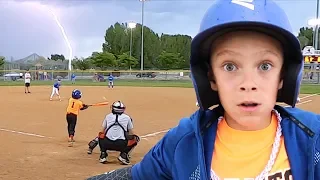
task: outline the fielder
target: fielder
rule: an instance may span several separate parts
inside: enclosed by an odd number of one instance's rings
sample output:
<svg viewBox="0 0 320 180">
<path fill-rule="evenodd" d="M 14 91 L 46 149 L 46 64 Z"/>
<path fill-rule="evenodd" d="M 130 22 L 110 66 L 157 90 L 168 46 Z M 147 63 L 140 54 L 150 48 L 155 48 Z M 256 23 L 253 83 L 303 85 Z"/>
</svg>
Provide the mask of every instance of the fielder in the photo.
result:
<svg viewBox="0 0 320 180">
<path fill-rule="evenodd" d="M 115 87 L 114 86 L 114 78 L 111 72 L 108 77 L 108 82 L 109 80 L 108 85 L 108 87 L 111 88 Z"/>
<path fill-rule="evenodd" d="M 60 102 L 61 100 L 60 93 L 59 92 L 61 84 L 61 80 L 59 79 L 58 78 L 57 83 L 56 81 L 52 87 L 52 92 L 50 97 L 50 101 L 52 101 L 53 96 L 56 95 L 58 96 Z"/>
<path fill-rule="evenodd" d="M 31 76 L 29 71 L 25 71 L 27 72 L 24 74 L 25 88 L 25 93 L 31 93 L 29 89 L 31 81 Z"/>
<path fill-rule="evenodd" d="M 320 180 L 320 115 L 300 109 L 295 107 L 297 101 L 304 64 L 302 53 L 299 41 L 292 31 L 288 17 L 277 3 L 272 0 L 216 0 L 212 6 L 207 10 L 200 24 L 200 31 L 192 40 L 191 46 L 190 67 L 193 79 L 193 83 L 200 108 L 188 118 L 183 118 L 177 126 L 171 129 L 144 157 L 141 161 L 131 167 L 114 170 L 88 179 L 111 180 L 211 180 L 245 180 L 249 179 L 260 180 L 273 180 L 277 179 L 286 180 Z M 277 102 L 283 102 L 292 107 L 277 106 Z"/>
<path fill-rule="evenodd" d="M 102 124 L 102 128 L 97 138 L 89 142 L 88 154 L 91 154 L 94 148 L 99 144 L 101 153 L 99 160 L 100 163 L 106 163 L 108 155 L 107 150 L 119 151 L 120 153 L 118 159 L 121 163 L 126 165 L 130 164 L 130 154 L 141 139 L 136 135 L 134 136 L 132 119 L 128 115 L 124 113 L 126 106 L 120 101 L 115 101 L 111 106 L 111 112 L 105 118 Z"/>
<path fill-rule="evenodd" d="M 72 84 L 75 84 L 76 76 L 74 73 L 72 73 L 71 78 Z"/>
<path fill-rule="evenodd" d="M 80 90 L 76 89 L 72 91 L 72 96 L 69 100 L 69 102 L 67 108 L 66 116 L 68 133 L 69 137 L 68 141 L 69 143 L 68 147 L 72 147 L 74 142 L 75 128 L 76 128 L 77 120 L 79 113 L 80 110 L 84 110 L 88 108 L 89 106 L 85 104 L 80 100 L 82 96 L 82 92 Z"/>
</svg>

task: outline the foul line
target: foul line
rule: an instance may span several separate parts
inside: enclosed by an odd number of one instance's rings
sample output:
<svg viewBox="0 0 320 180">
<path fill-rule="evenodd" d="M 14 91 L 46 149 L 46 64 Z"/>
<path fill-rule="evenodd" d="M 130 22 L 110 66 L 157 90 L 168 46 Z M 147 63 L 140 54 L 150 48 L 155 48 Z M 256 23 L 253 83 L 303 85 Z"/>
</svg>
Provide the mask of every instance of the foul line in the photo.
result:
<svg viewBox="0 0 320 180">
<path fill-rule="evenodd" d="M 303 99 L 311 97 L 318 95 L 318 93 L 314 94 L 313 94 L 302 97 L 299 99 Z"/>
<path fill-rule="evenodd" d="M 13 133 L 25 135 L 30 136 L 42 138 L 51 138 L 53 137 L 49 137 L 41 135 L 30 133 L 18 131 L 11 130 L 2 128 L 0 128 L 0 131 L 10 132 Z"/>
<path fill-rule="evenodd" d="M 142 139 L 148 140 L 147 139 L 147 137 L 155 136 L 159 134 L 168 132 L 170 130 L 162 130 L 164 131 L 160 131 L 153 133 L 147 134 L 139 137 L 141 138 Z"/>
<path fill-rule="evenodd" d="M 296 106 L 303 104 L 309 103 L 313 101 L 311 100 L 306 100 L 308 101 L 304 101 L 296 104 Z M 290 106 L 284 106 L 287 107 L 292 107 Z"/>
</svg>

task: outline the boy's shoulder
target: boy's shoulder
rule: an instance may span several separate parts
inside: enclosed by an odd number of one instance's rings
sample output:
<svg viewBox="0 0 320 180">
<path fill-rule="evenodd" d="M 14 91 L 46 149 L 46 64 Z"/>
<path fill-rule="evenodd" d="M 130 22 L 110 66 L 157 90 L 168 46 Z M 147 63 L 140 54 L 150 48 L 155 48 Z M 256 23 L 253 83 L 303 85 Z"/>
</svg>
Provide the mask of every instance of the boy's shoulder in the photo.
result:
<svg viewBox="0 0 320 180">
<path fill-rule="evenodd" d="M 291 116 L 295 118 L 310 129 L 314 132 L 318 134 L 320 134 L 320 115 L 313 112 L 308 111 L 304 110 L 298 108 L 284 107 L 285 111 L 287 111 Z"/>
<path fill-rule="evenodd" d="M 197 133 L 201 130 L 204 125 L 205 124 L 209 124 L 206 122 L 209 122 L 212 118 L 215 112 L 214 110 L 209 110 L 209 109 L 204 111 L 202 110 L 198 110 L 192 114 L 188 117 L 183 117 L 185 118 L 180 119 L 179 124 L 175 127 L 169 130 L 169 133 L 174 135 L 176 139 L 181 139 L 186 136 L 189 135 Z"/>
</svg>

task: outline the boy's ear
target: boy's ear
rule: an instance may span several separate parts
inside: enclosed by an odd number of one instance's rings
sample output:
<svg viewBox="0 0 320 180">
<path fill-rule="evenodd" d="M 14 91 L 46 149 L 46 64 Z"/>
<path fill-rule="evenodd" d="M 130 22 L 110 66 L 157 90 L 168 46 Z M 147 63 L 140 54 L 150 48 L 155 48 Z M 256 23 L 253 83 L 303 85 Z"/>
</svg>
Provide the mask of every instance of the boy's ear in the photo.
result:
<svg viewBox="0 0 320 180">
<path fill-rule="evenodd" d="M 213 73 L 210 71 L 206 74 L 208 74 L 208 78 L 210 82 L 211 89 L 215 91 L 218 91 L 217 85 L 215 80 L 214 77 Z"/>
<path fill-rule="evenodd" d="M 278 88 L 278 90 L 282 89 L 283 85 L 283 80 L 280 80 Z"/>
</svg>

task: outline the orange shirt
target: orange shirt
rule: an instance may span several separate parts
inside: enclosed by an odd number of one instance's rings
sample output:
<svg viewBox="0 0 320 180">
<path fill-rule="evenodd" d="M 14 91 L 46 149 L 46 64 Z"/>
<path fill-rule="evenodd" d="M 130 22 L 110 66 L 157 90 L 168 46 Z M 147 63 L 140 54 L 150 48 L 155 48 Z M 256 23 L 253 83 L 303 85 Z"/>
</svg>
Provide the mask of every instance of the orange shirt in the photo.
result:
<svg viewBox="0 0 320 180">
<path fill-rule="evenodd" d="M 72 113 L 76 115 L 78 115 L 81 108 L 83 108 L 83 102 L 77 99 L 70 98 L 69 101 L 67 109 L 67 114 Z"/>
<path fill-rule="evenodd" d="M 232 129 L 228 125 L 224 119 L 219 123 L 217 133 L 214 149 L 211 167 L 221 180 L 248 180 L 254 178 L 260 174 L 266 166 L 270 156 L 275 137 L 278 121 L 275 115 L 273 115 L 270 125 L 264 129 L 255 131 L 243 131 Z M 290 166 L 284 143 L 283 135 L 280 144 L 280 149 L 275 162 L 269 175 L 264 179 L 288 180 L 293 178 L 290 170 Z"/>
</svg>

